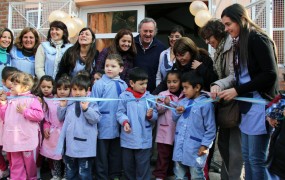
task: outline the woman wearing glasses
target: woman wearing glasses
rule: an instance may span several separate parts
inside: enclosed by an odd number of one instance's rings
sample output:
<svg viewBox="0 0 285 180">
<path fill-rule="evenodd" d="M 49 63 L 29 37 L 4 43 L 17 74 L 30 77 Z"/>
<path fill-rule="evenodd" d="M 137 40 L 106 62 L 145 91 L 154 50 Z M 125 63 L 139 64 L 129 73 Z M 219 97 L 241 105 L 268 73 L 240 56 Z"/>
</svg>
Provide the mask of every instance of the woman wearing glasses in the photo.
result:
<svg viewBox="0 0 285 180">
<path fill-rule="evenodd" d="M 164 79 L 165 79 L 167 73 L 172 67 L 175 62 L 175 56 L 173 52 L 173 47 L 177 39 L 178 39 L 184 36 L 185 35 L 184 30 L 185 29 L 181 26 L 177 25 L 172 28 L 168 37 L 169 39 L 169 43 L 170 47 L 162 52 L 160 55 L 159 64 L 157 73 L 156 78 L 156 85 L 157 85 Z"/>
</svg>

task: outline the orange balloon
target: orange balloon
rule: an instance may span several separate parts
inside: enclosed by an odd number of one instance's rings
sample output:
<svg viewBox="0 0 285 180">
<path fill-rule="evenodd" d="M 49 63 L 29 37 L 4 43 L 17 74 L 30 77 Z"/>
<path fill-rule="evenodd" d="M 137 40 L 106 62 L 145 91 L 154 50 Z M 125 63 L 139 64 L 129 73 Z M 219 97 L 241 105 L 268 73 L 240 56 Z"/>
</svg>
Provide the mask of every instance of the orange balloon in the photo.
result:
<svg viewBox="0 0 285 180">
<path fill-rule="evenodd" d="M 198 1 L 194 1 L 190 4 L 189 8 L 190 12 L 193 16 L 196 16 L 197 13 L 202 10 L 208 10 L 208 8 L 206 4 L 202 1 L 196 0 Z"/>
</svg>

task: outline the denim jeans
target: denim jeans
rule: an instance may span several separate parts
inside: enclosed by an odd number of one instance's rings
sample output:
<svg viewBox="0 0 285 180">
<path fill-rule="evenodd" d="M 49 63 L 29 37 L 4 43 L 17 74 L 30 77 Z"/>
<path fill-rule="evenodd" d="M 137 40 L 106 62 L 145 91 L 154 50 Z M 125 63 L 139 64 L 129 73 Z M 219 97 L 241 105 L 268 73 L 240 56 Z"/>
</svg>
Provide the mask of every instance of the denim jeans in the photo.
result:
<svg viewBox="0 0 285 180">
<path fill-rule="evenodd" d="M 184 165 L 179 162 L 175 162 L 174 168 L 175 180 L 185 180 L 189 179 L 185 176 L 187 171 L 187 169 L 188 167 L 191 175 L 191 180 L 205 180 L 203 169 L 203 168 L 196 167 L 192 167 Z"/>
<path fill-rule="evenodd" d="M 267 153 L 269 141 L 269 134 L 255 135 L 249 135 L 242 133 L 241 132 L 242 142 L 242 152 L 243 160 L 245 164 L 245 179 L 248 180 L 267 180 L 268 178 L 266 171 L 266 163 Z"/>
<path fill-rule="evenodd" d="M 64 156 L 66 168 L 66 176 L 68 180 L 92 180 L 92 168 L 93 158 L 73 158 L 68 156 Z"/>
</svg>

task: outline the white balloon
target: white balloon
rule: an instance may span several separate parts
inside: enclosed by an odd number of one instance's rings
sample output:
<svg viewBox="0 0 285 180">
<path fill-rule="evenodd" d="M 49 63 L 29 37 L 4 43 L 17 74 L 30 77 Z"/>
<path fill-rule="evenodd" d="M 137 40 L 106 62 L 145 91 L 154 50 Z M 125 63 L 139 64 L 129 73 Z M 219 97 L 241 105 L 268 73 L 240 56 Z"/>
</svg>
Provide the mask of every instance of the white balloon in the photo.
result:
<svg viewBox="0 0 285 180">
<path fill-rule="evenodd" d="M 77 24 L 78 29 L 80 29 L 80 30 L 84 28 L 85 26 L 86 28 L 86 26 L 83 20 L 79 18 L 75 17 L 71 19 Z"/>
<path fill-rule="evenodd" d="M 62 21 L 67 18 L 69 17 L 69 15 L 63 11 L 59 10 L 54 10 L 56 11 L 52 11 L 48 18 L 48 20 L 50 23 L 56 20 L 61 21 Z"/>
<path fill-rule="evenodd" d="M 64 20 L 63 21 L 67 27 L 69 35 L 69 37 L 73 37 L 77 35 L 79 31 L 78 27 L 75 21 L 72 20 L 74 19 L 68 18 Z"/>
<path fill-rule="evenodd" d="M 190 4 L 189 8 L 190 12 L 194 17 L 199 11 L 204 10 L 208 10 L 208 8 L 206 4 L 202 1 L 196 0 L 198 1 L 194 1 Z"/>
<path fill-rule="evenodd" d="M 202 27 L 212 18 L 211 15 L 208 10 L 202 10 L 200 11 L 196 14 L 195 19 L 194 18 L 196 24 L 200 27 Z"/>
</svg>

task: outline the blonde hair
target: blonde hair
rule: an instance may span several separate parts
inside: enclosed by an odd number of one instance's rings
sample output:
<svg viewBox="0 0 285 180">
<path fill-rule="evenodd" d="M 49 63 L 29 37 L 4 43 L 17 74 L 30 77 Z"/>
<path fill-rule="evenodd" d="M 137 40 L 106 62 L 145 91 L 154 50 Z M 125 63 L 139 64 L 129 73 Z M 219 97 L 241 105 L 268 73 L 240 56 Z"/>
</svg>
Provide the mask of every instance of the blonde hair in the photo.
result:
<svg viewBox="0 0 285 180">
<path fill-rule="evenodd" d="M 11 82 L 16 82 L 24 86 L 27 86 L 29 91 L 30 90 L 31 90 L 34 84 L 34 81 L 32 75 L 28 74 L 29 73 L 20 72 L 16 72 L 16 73 L 12 75 Z"/>
</svg>

